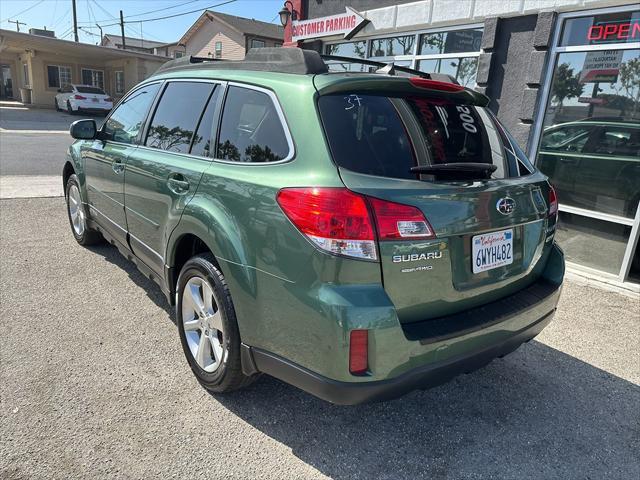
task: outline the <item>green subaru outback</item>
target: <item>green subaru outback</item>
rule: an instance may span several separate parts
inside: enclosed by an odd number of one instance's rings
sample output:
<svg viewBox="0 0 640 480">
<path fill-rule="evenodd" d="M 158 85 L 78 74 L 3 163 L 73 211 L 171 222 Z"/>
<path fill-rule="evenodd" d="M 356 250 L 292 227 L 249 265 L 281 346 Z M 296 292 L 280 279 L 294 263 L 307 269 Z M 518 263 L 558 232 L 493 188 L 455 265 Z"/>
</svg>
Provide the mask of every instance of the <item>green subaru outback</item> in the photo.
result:
<svg viewBox="0 0 640 480">
<path fill-rule="evenodd" d="M 99 130 L 93 120 L 76 120 L 69 130 L 75 139 L 62 173 L 73 236 L 82 246 L 106 239 L 160 287 L 176 310 L 180 340 L 191 369 L 204 388 L 221 394 L 247 385 L 261 373 L 269 374 L 326 400 L 343 405 L 388 399 L 418 388 L 434 386 L 500 358 L 536 336 L 554 316 L 564 273 L 563 253 L 553 242 L 558 208 L 555 192 L 488 108 L 486 96 L 431 75 L 389 65 L 364 73 L 330 73 L 327 65 L 336 60 L 295 48 L 253 49 L 242 62 L 216 62 L 191 57 L 170 62 L 123 97 Z"/>
</svg>

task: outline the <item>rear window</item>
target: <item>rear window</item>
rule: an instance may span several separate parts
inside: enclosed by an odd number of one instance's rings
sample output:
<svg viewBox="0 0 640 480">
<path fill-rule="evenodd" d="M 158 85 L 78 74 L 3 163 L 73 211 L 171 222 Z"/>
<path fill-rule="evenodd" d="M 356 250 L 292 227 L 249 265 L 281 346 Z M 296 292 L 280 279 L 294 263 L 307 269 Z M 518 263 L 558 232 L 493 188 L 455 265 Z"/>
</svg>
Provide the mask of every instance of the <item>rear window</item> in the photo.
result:
<svg viewBox="0 0 640 480">
<path fill-rule="evenodd" d="M 412 166 L 451 163 L 483 163 L 494 164 L 498 167 L 491 178 L 502 178 L 506 175 L 503 147 L 495 125 L 488 112 L 482 107 L 455 104 L 447 100 L 419 97 L 390 98 L 382 96 L 352 94 L 348 95 L 328 95 L 319 98 L 319 110 L 334 160 L 339 166 L 361 173 L 396 178 L 415 179 L 419 177 L 410 171 Z"/>
<path fill-rule="evenodd" d="M 94 94 L 101 94 L 105 95 L 106 93 L 101 88 L 84 86 L 77 86 L 76 88 L 77 92 L 81 93 Z"/>
</svg>

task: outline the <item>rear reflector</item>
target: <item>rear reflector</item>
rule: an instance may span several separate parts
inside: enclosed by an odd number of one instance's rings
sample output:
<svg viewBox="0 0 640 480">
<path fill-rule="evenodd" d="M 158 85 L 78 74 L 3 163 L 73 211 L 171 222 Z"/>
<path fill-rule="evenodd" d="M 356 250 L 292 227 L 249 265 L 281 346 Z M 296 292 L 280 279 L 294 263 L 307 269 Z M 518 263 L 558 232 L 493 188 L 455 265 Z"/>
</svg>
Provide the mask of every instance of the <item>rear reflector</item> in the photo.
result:
<svg viewBox="0 0 640 480">
<path fill-rule="evenodd" d="M 419 88 L 423 88 L 427 89 L 444 91 L 449 92 L 459 92 L 464 90 L 463 86 L 452 83 L 444 82 L 417 77 L 412 77 L 408 79 L 413 85 Z"/>
<path fill-rule="evenodd" d="M 345 188 L 288 188 L 278 191 L 277 201 L 284 212 L 296 227 L 321 249 L 333 253 L 357 258 L 373 260 L 377 260 L 374 229 L 364 197 L 354 193 Z"/>
<path fill-rule="evenodd" d="M 350 335 L 349 362 L 349 370 L 352 375 L 362 375 L 368 372 L 368 330 L 351 330 Z"/>
<path fill-rule="evenodd" d="M 427 239 L 436 238 L 428 221 L 419 209 L 415 207 L 382 200 L 374 198 L 368 198 L 374 212 L 378 232 L 378 236 L 381 241 L 388 240 L 400 240 L 404 239 L 411 240 Z"/>
</svg>

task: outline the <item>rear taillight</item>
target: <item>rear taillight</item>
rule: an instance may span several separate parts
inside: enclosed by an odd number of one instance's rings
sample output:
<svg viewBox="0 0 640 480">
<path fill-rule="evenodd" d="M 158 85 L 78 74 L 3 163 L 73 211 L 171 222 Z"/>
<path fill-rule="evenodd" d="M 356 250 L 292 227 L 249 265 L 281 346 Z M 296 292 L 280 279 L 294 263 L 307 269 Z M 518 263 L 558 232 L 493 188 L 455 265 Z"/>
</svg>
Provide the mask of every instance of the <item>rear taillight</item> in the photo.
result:
<svg viewBox="0 0 640 480">
<path fill-rule="evenodd" d="M 551 187 L 550 185 L 549 196 L 549 211 L 548 213 L 549 217 L 553 217 L 557 222 L 558 212 L 558 201 L 556 192 L 552 185 Z"/>
<path fill-rule="evenodd" d="M 277 202 L 287 216 L 298 229 L 320 248 L 331 253 L 372 260 L 377 259 L 373 226 L 364 197 L 354 193 L 345 188 L 287 188 L 279 191 L 277 197 Z"/>
<path fill-rule="evenodd" d="M 435 238 L 435 236 L 431 227 L 421 211 L 415 207 L 382 200 L 374 198 L 368 198 L 375 217 L 379 240 L 395 240 L 410 239 L 414 240 Z"/>
<path fill-rule="evenodd" d="M 350 333 L 349 356 L 349 370 L 352 375 L 362 375 L 368 372 L 368 330 L 352 330 Z"/>
<path fill-rule="evenodd" d="M 110 97 L 107 97 L 103 100 L 106 102 L 111 102 L 114 100 Z"/>
<path fill-rule="evenodd" d="M 296 227 L 319 248 L 332 253 L 362 259 L 377 260 L 375 223 L 377 231 L 377 239 L 381 241 L 392 240 L 418 240 L 435 238 L 434 232 L 426 218 L 418 208 L 357 194 L 345 188 L 285 188 L 278 192 L 277 201 L 283 211 Z"/>
<path fill-rule="evenodd" d="M 459 92 L 464 90 L 464 87 L 458 84 L 445 82 L 417 77 L 412 77 L 408 79 L 414 86 L 427 89 L 444 91 L 449 92 Z"/>
<path fill-rule="evenodd" d="M 74 94 L 74 99 L 79 100 L 86 100 L 86 97 L 76 94 L 75 96 Z"/>
</svg>

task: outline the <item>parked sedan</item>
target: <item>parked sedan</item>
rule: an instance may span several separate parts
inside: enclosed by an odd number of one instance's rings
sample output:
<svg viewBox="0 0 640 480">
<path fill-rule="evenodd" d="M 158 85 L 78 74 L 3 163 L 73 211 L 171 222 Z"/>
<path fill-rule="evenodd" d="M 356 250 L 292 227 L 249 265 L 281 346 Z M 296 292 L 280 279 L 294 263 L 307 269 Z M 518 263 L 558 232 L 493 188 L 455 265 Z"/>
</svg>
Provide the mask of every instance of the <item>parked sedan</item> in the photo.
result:
<svg viewBox="0 0 640 480">
<path fill-rule="evenodd" d="M 113 99 L 102 89 L 94 86 L 70 84 L 58 90 L 58 93 L 55 98 L 55 108 L 59 111 L 66 109 L 67 112 L 71 114 L 81 112 L 86 112 L 107 114 L 113 108 Z"/>
</svg>

